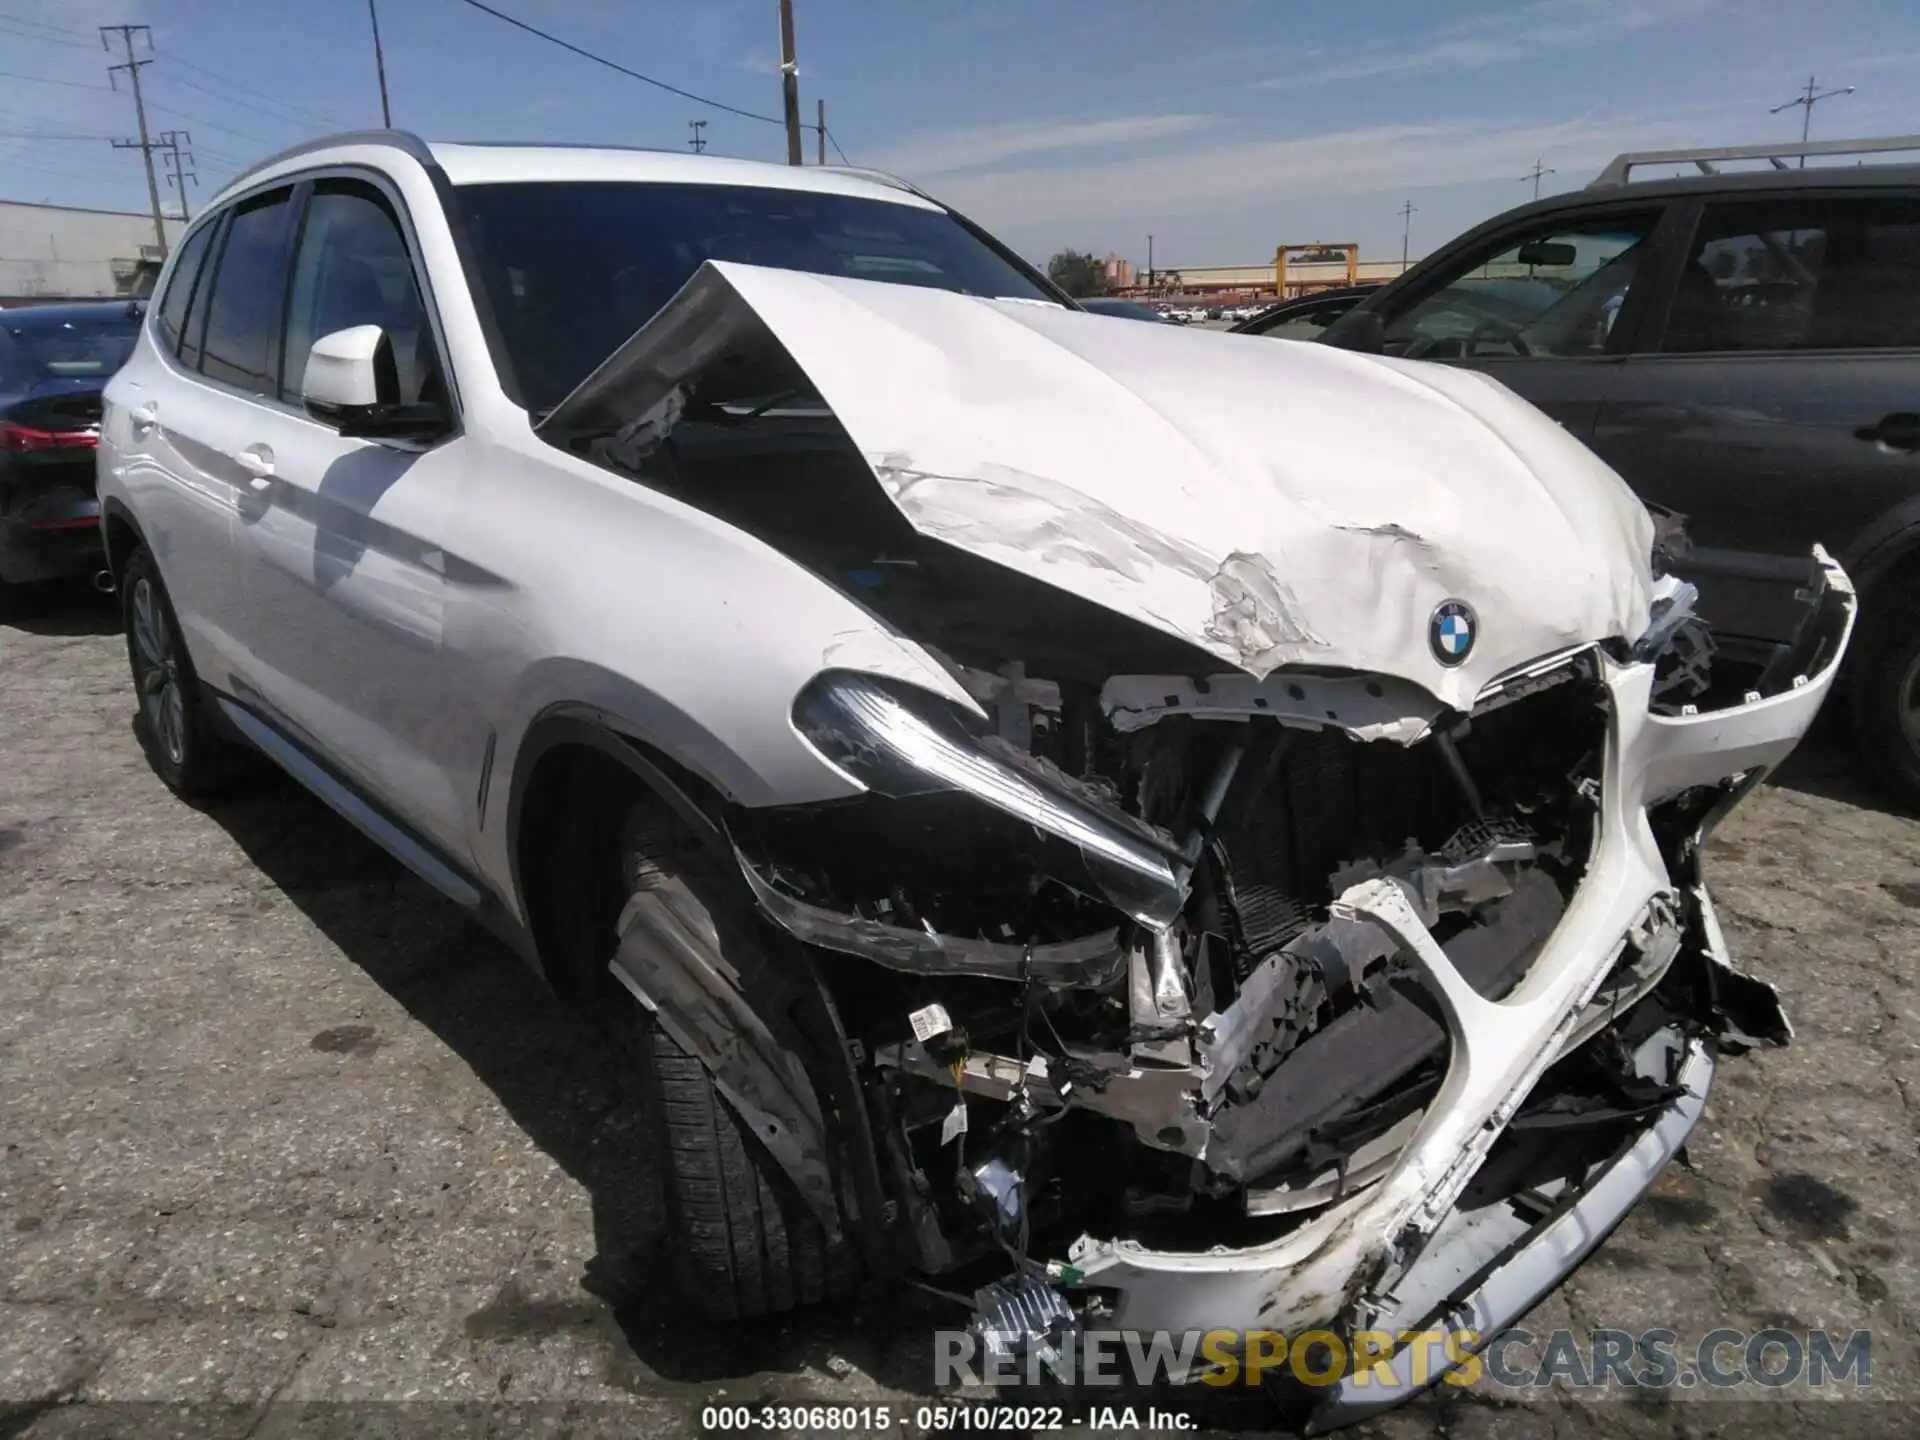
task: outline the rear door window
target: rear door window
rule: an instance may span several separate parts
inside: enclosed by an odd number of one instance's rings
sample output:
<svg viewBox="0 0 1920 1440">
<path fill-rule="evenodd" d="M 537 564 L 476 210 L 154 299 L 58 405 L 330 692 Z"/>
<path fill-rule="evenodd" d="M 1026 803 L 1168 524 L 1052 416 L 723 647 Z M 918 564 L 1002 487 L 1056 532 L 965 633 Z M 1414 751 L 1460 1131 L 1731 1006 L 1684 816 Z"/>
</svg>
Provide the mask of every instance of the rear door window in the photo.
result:
<svg viewBox="0 0 1920 1440">
<path fill-rule="evenodd" d="M 263 396 L 277 392 L 277 340 L 286 280 L 289 225 L 292 211 L 291 190 L 282 190 L 244 202 L 232 215 L 212 282 L 200 368 L 207 377 Z"/>
<path fill-rule="evenodd" d="M 1818 351 L 1920 347 L 1920 200 L 1897 197 L 1813 197 L 1785 200 L 1708 203 L 1670 304 L 1660 348 L 1667 353 Z"/>
<path fill-rule="evenodd" d="M 186 241 L 179 254 L 165 290 L 156 309 L 156 328 L 162 344 L 169 353 L 178 353 L 192 294 L 215 224 L 210 222 L 202 225 Z"/>
</svg>

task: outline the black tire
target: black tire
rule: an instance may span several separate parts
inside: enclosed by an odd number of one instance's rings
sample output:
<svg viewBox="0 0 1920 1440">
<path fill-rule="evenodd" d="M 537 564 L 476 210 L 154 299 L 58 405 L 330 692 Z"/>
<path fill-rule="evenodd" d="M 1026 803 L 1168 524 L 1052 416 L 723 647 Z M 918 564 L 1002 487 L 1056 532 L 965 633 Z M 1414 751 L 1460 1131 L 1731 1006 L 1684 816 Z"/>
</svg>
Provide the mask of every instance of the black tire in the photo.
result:
<svg viewBox="0 0 1920 1440">
<path fill-rule="evenodd" d="M 1858 652 L 1852 665 L 1852 713 L 1861 761 L 1875 787 L 1892 794 L 1910 807 L 1920 811 L 1920 576 L 1906 576 L 1879 586 L 1864 598 Z"/>
<path fill-rule="evenodd" d="M 143 546 L 134 548 L 119 579 L 125 635 L 136 700 L 135 732 L 153 770 L 176 795 L 189 800 L 204 798 L 228 788 L 246 772 L 248 753 L 219 734 L 207 711 L 202 691 L 169 599 L 151 555 Z"/>
<path fill-rule="evenodd" d="M 846 1233 L 830 1244 L 825 1228 L 787 1176 L 732 1109 L 703 1063 L 674 1040 L 645 1008 L 630 997 L 640 1028 L 644 1092 L 664 1134 L 667 1164 L 663 1182 L 667 1229 L 664 1244 L 684 1299 L 699 1316 L 713 1322 L 744 1320 L 787 1312 L 849 1294 L 858 1278 L 858 1264 Z M 689 888 L 714 920 L 729 962 L 739 969 L 743 948 L 758 944 L 751 925 L 734 923 L 709 899 L 713 891 L 694 874 L 667 874 L 660 857 L 673 853 L 661 840 L 662 828 L 644 811 L 625 830 L 623 869 L 635 891 L 666 879 Z"/>
</svg>

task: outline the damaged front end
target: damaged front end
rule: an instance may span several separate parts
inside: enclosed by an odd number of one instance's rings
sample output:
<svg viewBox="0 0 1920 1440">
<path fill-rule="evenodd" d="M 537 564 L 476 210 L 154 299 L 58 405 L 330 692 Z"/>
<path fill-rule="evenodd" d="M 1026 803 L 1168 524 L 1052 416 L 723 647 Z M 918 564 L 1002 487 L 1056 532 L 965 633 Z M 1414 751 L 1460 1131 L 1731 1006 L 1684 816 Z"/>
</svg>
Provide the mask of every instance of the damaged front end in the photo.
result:
<svg viewBox="0 0 1920 1440">
<path fill-rule="evenodd" d="M 882 967 L 845 973 L 835 992 L 855 1034 L 916 1269 L 940 1272 L 994 1248 L 1010 1252 L 1018 1280 L 1048 1261 L 1061 1306 L 1137 1331 L 1415 1329 L 1444 1318 L 1490 1336 L 1549 1291 L 1636 1200 L 1700 1114 L 1717 1050 L 1787 1039 L 1772 991 L 1732 970 L 1698 866 L 1710 825 L 1794 745 L 1831 681 L 1853 618 L 1851 589 L 1830 563 L 1801 646 L 1777 686 L 1719 703 L 1655 698 L 1664 652 L 1632 656 L 1595 645 L 1500 685 L 1466 716 L 1414 711 L 1395 740 L 1349 730 L 1310 677 L 1210 688 L 1125 733 L 1112 723 L 1148 690 L 1180 699 L 1175 680 L 1120 677 L 1102 688 L 1106 725 L 1092 754 L 1068 745 L 1067 698 L 1024 676 L 1015 682 L 1028 744 L 857 674 L 825 674 L 796 705 L 795 725 L 870 795 L 816 811 L 739 816 L 733 843 L 762 912 L 800 941 Z M 1325 1397 L 1320 1423 L 1345 1421 L 1410 1393 L 1411 1372 Z M 982 1313 L 1005 1309 L 1005 1286 L 991 1286 Z M 989 703 L 997 677 L 972 677 Z"/>
<path fill-rule="evenodd" d="M 975 1328 L 994 1349 L 1043 1348 L 1073 1323 L 1150 1331 L 1413 1331 L 1446 1318 L 1490 1336 L 1553 1287 L 1635 1202 L 1699 1116 L 1718 1051 L 1788 1038 L 1771 990 L 1732 969 L 1699 867 L 1711 826 L 1796 745 L 1830 688 L 1854 622 L 1852 587 L 1825 555 L 1798 642 L 1748 689 L 1712 674 L 1688 586 L 1587 562 L 1594 613 L 1512 622 L 1518 657 L 1490 673 L 1453 664 L 1444 626 L 1404 644 L 1382 628 L 1342 646 L 1338 607 L 1281 597 L 1300 643 L 1222 646 L 1223 623 L 1272 570 L 1213 546 L 1188 621 L 1170 620 L 1189 591 L 1142 549 L 1090 556 L 1080 529 L 1069 567 L 1128 571 L 1146 599 L 1128 614 L 1095 585 L 997 565 L 998 535 L 935 525 L 888 484 L 900 451 L 861 432 L 854 405 L 767 300 L 756 316 L 709 280 L 655 326 L 702 319 L 702 343 L 637 345 L 648 374 L 587 381 L 557 443 L 749 529 L 917 643 L 971 704 L 830 656 L 791 704 L 791 730 L 843 783 L 847 799 L 728 809 L 716 828 L 759 915 L 803 950 L 830 999 L 847 1073 L 818 1078 L 798 1187 L 830 1223 L 855 1215 L 871 1263 L 934 1275 L 982 1261 L 1002 1274 L 978 1292 Z M 1396 526 L 1335 524 L 1365 538 L 1369 586 L 1398 596 L 1400 566 L 1463 593 L 1462 551 Z M 1405 1351 L 1361 1386 L 1325 1391 L 1314 1423 L 1341 1424 L 1412 1393 Z M 1022 493 L 996 492 L 1043 545 L 1062 492 L 1025 469 Z"/>
</svg>

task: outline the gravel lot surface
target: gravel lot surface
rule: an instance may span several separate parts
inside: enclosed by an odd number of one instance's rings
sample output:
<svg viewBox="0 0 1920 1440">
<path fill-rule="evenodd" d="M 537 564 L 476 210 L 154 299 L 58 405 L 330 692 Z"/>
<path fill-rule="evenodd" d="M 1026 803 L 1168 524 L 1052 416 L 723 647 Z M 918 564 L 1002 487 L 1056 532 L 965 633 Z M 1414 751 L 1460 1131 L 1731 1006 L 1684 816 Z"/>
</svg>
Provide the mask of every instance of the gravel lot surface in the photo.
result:
<svg viewBox="0 0 1920 1440">
<path fill-rule="evenodd" d="M 51 596 L 43 613 L 0 630 L 0 1435 L 696 1433 L 703 1403 L 892 1401 L 898 1416 L 933 1397 L 928 1329 L 955 1313 L 930 1296 L 891 1294 L 777 1326 L 722 1333 L 696 1328 L 649 1277 L 655 1199 L 645 1136 L 621 1101 L 617 1060 L 589 1026 L 559 1010 L 510 954 L 289 782 L 200 811 L 175 802 L 146 768 L 130 732 L 131 702 L 113 604 L 84 592 Z M 1794 1046 L 1726 1062 L 1688 1157 L 1526 1328 L 1673 1327 L 1687 1345 L 1715 1327 L 1872 1330 L 1871 1387 L 1823 1401 L 1805 1391 L 1578 1392 L 1560 1382 L 1525 1399 L 1486 1388 L 1434 1397 L 1353 1433 L 1373 1436 L 1899 1434 L 1920 1432 L 1920 1126 L 1914 1089 L 1920 1048 L 1920 822 L 1878 809 L 1825 740 L 1737 814 L 1714 845 L 1712 873 L 1732 943 L 1746 965 L 1782 988 L 1799 1034 Z M 1262 1431 L 1274 1424 L 1264 1400 L 1180 1393 L 1158 1399 L 1210 1428 Z"/>
</svg>

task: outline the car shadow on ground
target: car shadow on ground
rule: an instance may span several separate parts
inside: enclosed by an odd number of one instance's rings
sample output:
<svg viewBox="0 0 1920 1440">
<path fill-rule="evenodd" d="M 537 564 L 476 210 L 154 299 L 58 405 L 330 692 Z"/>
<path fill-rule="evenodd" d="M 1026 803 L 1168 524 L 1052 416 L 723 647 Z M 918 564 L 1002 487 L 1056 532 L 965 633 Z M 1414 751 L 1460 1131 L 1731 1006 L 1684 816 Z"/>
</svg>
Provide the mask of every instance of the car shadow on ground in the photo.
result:
<svg viewBox="0 0 1920 1440">
<path fill-rule="evenodd" d="M 562 1004 L 514 953 L 292 782 L 266 773 L 246 793 L 204 806 L 258 867 L 348 958 L 461 1058 L 498 1099 L 521 1130 L 591 1196 L 597 1252 L 586 1264 L 582 1287 L 608 1302 L 631 1354 L 609 1365 L 609 1379 L 643 1393 L 660 1394 L 660 1381 L 701 1384 L 758 1379 L 770 1396 L 784 1375 L 832 1376 L 846 1362 L 890 1387 L 932 1395 L 932 1330 L 965 1324 L 958 1305 L 897 1286 L 781 1321 L 719 1327 L 696 1322 L 669 1282 L 659 1186 L 663 1142 L 634 1098 L 621 1047 L 590 1018 Z M 470 1334 L 489 1333 L 503 1323 L 538 1323 L 540 1305 L 517 1319 L 497 1304 L 468 1322 Z M 744 1401 L 758 1392 L 750 1385 L 728 1393 Z"/>
<path fill-rule="evenodd" d="M 586 1261 L 580 1287 L 608 1303 L 618 1333 L 604 1376 L 615 1385 L 655 1398 L 684 1384 L 689 1397 L 710 1397 L 724 1386 L 729 1404 L 802 1399 L 830 1403 L 846 1365 L 897 1392 L 934 1399 L 956 1393 L 935 1383 L 935 1332 L 963 1330 L 968 1315 L 958 1302 L 906 1284 L 869 1284 L 852 1300 L 769 1321 L 714 1326 L 696 1321 L 671 1282 L 659 1190 L 663 1141 L 635 1099 L 621 1047 L 591 1019 L 562 1004 L 513 952 L 291 781 L 266 772 L 245 793 L 203 807 L 255 864 L 349 959 L 455 1053 L 496 1096 L 520 1130 L 590 1194 L 597 1253 Z M 1070 1394 L 1032 1389 L 1010 1397 L 1025 1405 L 1066 1402 L 1069 1414 L 1092 1405 L 1158 1405 L 1212 1426 L 1270 1431 L 1276 1418 L 1271 1400 L 1256 1390 L 1194 1387 L 1140 1391 L 1124 1386 Z M 509 1288 L 465 1324 L 470 1338 L 579 1323 L 590 1304 L 528 1303 Z M 964 1295 L 999 1272 L 993 1267 L 940 1279 L 942 1287 Z"/>
<path fill-rule="evenodd" d="M 1876 782 L 1857 754 L 1843 698 L 1829 699 L 1808 735 L 1783 766 L 1769 778 L 1768 784 L 1864 809 L 1909 818 L 1916 813 Z"/>
<path fill-rule="evenodd" d="M 99 592 L 83 581 L 61 581 L 22 586 L 8 598 L 9 609 L 0 624 L 33 635 L 60 637 L 109 635 L 123 628 L 117 596 Z"/>
</svg>

